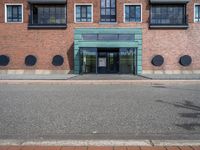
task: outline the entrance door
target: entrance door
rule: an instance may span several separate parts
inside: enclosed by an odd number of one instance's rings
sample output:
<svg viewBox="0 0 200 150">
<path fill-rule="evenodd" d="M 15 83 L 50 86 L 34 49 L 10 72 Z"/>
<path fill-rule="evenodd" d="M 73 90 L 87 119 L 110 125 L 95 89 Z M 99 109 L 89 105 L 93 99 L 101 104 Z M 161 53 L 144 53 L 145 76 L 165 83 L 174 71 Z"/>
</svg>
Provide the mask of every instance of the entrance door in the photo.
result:
<svg viewBox="0 0 200 150">
<path fill-rule="evenodd" d="M 103 73 L 101 74 L 108 73 L 119 73 L 119 49 L 98 49 L 98 63 L 97 70 L 98 68 L 98 73 Z"/>
</svg>

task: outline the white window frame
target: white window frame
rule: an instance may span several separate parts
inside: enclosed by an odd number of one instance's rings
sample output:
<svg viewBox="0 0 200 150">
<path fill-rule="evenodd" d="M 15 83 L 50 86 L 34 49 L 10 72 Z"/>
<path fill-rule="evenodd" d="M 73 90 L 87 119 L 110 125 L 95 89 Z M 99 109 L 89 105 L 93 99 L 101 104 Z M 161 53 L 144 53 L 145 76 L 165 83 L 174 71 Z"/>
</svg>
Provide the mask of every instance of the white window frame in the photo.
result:
<svg viewBox="0 0 200 150">
<path fill-rule="evenodd" d="M 4 9 L 5 7 L 5 12 L 4 10 L 5 16 L 4 14 L 5 18 L 5 23 L 23 23 L 23 14 L 24 16 L 23 11 L 23 4 L 21 3 L 6 3 Z M 18 5 L 22 7 L 22 13 L 21 11 L 22 15 L 22 21 L 20 22 L 8 22 L 7 19 L 7 6 L 12 6 L 13 5 Z"/>
<path fill-rule="evenodd" d="M 193 19 L 194 23 L 200 23 L 200 22 L 196 21 L 195 20 L 195 14 L 196 6 L 200 6 L 200 3 L 195 3 L 194 6 L 194 18 Z"/>
<path fill-rule="evenodd" d="M 124 4 L 123 8 L 124 6 L 123 13 L 124 11 L 123 16 L 124 20 L 123 18 L 124 23 L 142 23 L 143 18 L 142 15 L 143 17 L 142 13 L 143 7 L 142 9 L 142 4 L 140 3 L 124 3 Z M 126 16 L 125 11 L 125 6 L 130 6 L 131 5 L 140 5 L 141 9 L 141 18 L 140 22 L 126 22 L 126 21 L 125 14 Z"/>
<path fill-rule="evenodd" d="M 74 22 L 77 23 L 93 23 L 93 3 L 75 3 L 74 6 Z M 76 6 L 78 5 L 90 5 L 91 7 L 91 21 L 89 22 L 77 22 L 76 19 Z"/>
</svg>

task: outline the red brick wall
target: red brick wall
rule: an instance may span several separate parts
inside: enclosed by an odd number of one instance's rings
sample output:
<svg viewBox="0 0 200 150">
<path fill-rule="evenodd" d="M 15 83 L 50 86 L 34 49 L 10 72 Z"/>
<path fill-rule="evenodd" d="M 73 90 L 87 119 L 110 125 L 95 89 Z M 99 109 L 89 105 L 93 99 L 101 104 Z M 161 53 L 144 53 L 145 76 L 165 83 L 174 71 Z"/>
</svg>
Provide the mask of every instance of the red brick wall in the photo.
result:
<svg viewBox="0 0 200 150">
<path fill-rule="evenodd" d="M 73 29 L 79 27 L 143 27 L 143 70 L 156 70 L 160 69 L 165 70 L 177 70 L 181 69 L 200 70 L 200 23 L 193 23 L 193 9 L 194 3 L 200 3 L 200 0 L 192 0 L 188 5 L 188 10 L 190 26 L 188 30 L 170 30 L 166 29 L 158 30 L 159 29 L 149 30 L 148 27 L 149 5 L 147 0 L 117 0 L 117 24 L 113 24 L 107 25 L 103 24 L 99 24 L 100 20 L 100 0 L 67 0 L 67 29 L 63 30 L 54 29 L 36 30 L 38 29 L 31 30 L 27 29 L 29 7 L 26 0 L 0 0 L 0 55 L 5 54 L 9 56 L 11 60 L 9 65 L 5 67 L 0 67 L 0 69 L 38 69 L 61 70 L 66 70 L 73 69 Z M 24 23 L 20 24 L 4 24 L 4 3 L 24 3 Z M 74 23 L 74 3 L 93 3 L 94 11 L 94 23 Z M 143 11 L 143 23 L 123 23 L 123 3 L 142 3 Z M 186 54 L 192 55 L 193 60 L 193 64 L 189 67 L 182 68 L 178 63 L 179 56 Z M 36 55 L 38 59 L 37 65 L 33 67 L 26 67 L 24 64 L 24 60 L 25 56 L 31 54 Z M 156 54 L 160 54 L 164 56 L 165 62 L 162 67 L 153 67 L 151 64 L 151 59 Z M 51 63 L 53 55 L 61 54 L 65 59 L 64 65 L 59 67 L 54 67 Z"/>
</svg>

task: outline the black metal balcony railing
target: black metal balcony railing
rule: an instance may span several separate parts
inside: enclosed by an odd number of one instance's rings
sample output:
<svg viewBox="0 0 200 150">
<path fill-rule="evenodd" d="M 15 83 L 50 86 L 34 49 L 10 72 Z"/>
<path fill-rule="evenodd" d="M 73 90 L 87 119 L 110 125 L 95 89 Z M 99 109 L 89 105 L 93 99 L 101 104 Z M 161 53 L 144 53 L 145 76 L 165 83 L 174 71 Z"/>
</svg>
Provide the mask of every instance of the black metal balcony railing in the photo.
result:
<svg viewBox="0 0 200 150">
<path fill-rule="evenodd" d="M 58 24 L 57 22 L 57 24 L 53 22 L 51 23 L 38 23 L 34 21 L 33 20 L 33 16 L 31 15 L 29 15 L 29 21 L 28 28 L 32 29 L 37 28 L 58 28 L 63 29 L 67 27 L 66 23 L 60 23 Z"/>
<path fill-rule="evenodd" d="M 153 17 L 153 19 L 150 15 L 149 22 L 149 27 L 152 28 L 188 28 L 188 17 L 186 14 L 184 17 L 180 18 L 173 17 L 169 18 L 159 18 Z"/>
</svg>

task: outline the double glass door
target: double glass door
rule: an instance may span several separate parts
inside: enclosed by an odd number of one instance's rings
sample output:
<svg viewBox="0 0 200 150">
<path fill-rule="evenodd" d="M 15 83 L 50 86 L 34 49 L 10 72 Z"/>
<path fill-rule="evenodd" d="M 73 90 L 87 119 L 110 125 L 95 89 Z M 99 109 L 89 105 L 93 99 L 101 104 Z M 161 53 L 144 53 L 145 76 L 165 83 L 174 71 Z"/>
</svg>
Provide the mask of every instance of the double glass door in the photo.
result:
<svg viewBox="0 0 200 150">
<path fill-rule="evenodd" d="M 136 49 L 132 48 L 81 48 L 80 51 L 80 67 L 81 73 L 91 73 L 96 74 L 94 73 L 105 74 L 112 74 L 116 73 L 127 74 L 136 74 L 135 70 L 136 70 L 137 63 L 136 54 Z"/>
<path fill-rule="evenodd" d="M 99 49 L 98 52 L 98 56 L 97 67 L 98 73 L 102 74 L 111 73 L 119 73 L 119 49 Z"/>
</svg>

